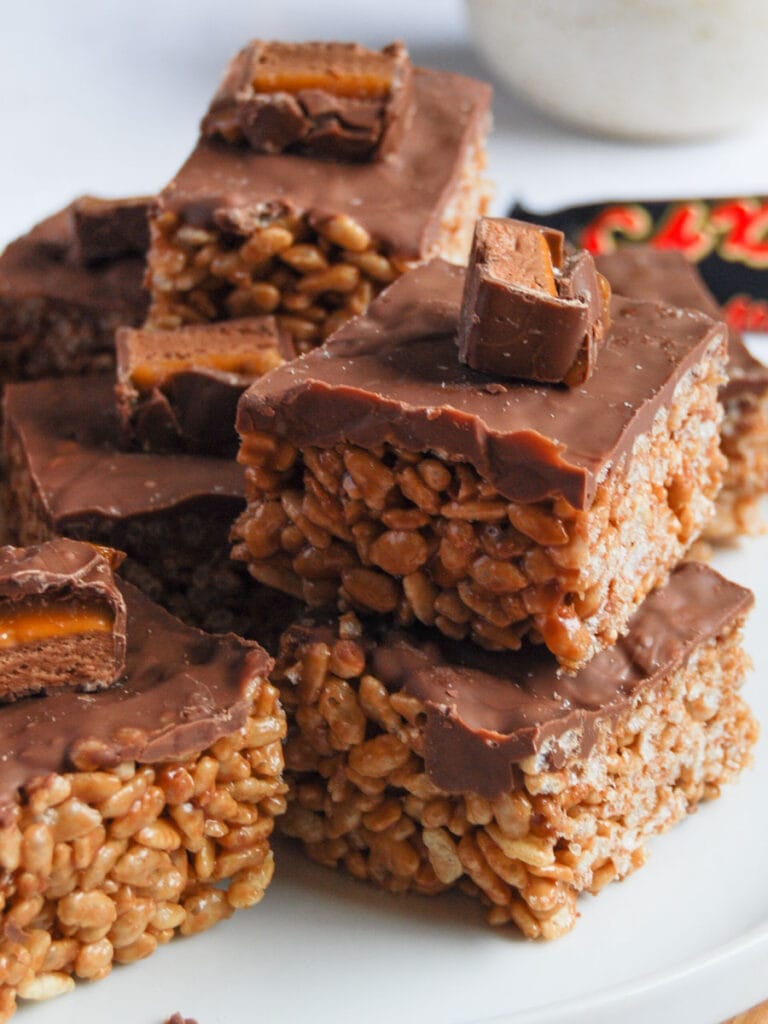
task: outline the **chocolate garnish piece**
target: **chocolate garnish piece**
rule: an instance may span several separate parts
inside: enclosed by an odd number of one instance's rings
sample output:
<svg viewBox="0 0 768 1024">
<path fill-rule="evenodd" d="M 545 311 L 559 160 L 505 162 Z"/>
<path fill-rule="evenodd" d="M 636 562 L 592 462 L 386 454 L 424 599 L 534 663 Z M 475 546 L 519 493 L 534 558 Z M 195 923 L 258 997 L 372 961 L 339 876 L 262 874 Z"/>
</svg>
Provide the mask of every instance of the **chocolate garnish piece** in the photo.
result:
<svg viewBox="0 0 768 1024">
<path fill-rule="evenodd" d="M 273 317 L 253 317 L 213 324 L 190 325 L 174 330 L 120 328 L 116 335 L 117 363 L 117 400 L 128 439 L 147 451 L 160 452 L 183 451 L 208 455 L 234 456 L 238 444 L 234 427 L 238 398 L 252 382 L 287 359 L 295 358 L 295 351 L 289 337 L 279 329 Z"/>
<path fill-rule="evenodd" d="M 563 676 L 554 657 L 541 646 L 528 645 L 518 652 L 489 652 L 468 644 L 441 638 L 423 628 L 404 630 L 366 622 L 363 641 L 368 649 L 366 669 L 391 692 L 404 691 L 418 698 L 427 709 L 424 731 L 424 755 L 427 773 L 434 784 L 446 793 L 477 793 L 491 800 L 516 788 L 516 766 L 531 755 L 540 759 L 540 771 L 558 770 L 571 761 L 588 759 L 602 732 L 630 709 L 641 691 L 660 684 L 689 658 L 698 646 L 722 635 L 754 605 L 751 591 L 732 583 L 704 564 L 686 563 L 674 571 L 665 586 L 651 593 L 631 618 L 627 631 L 614 646 L 602 651 L 574 676 Z M 287 632 L 283 645 L 284 653 L 314 642 L 334 643 L 334 628 L 317 619 L 313 625 L 297 624 Z"/>
<path fill-rule="evenodd" d="M 152 201 L 151 197 L 140 197 L 121 199 L 105 199 L 92 196 L 83 196 L 74 201 L 70 209 L 73 228 L 73 259 L 82 264 L 103 260 L 112 260 L 131 255 L 145 255 L 149 245 L 148 209 Z"/>
<path fill-rule="evenodd" d="M 408 123 L 412 75 L 411 65 L 405 46 L 396 42 L 376 52 L 355 44 L 329 43 L 284 43 L 253 40 L 230 62 L 218 91 L 201 125 L 204 137 L 221 136 L 229 142 L 246 141 L 255 152 L 271 154 L 289 152 L 337 160 L 363 160 L 393 152 Z"/>
<path fill-rule="evenodd" d="M 125 677 L 113 687 L 88 695 L 63 688 L 42 700 L 26 699 L 3 708 L 0 714 L 0 816 L 13 807 L 19 788 L 40 776 L 71 770 L 71 755 L 85 743 L 106 769 L 129 759 L 149 765 L 182 758 L 205 749 L 218 740 L 244 726 L 251 706 L 253 682 L 268 675 L 273 661 L 260 646 L 233 635 L 213 636 L 184 625 L 122 579 L 117 585 L 127 608 L 127 644 Z"/>
<path fill-rule="evenodd" d="M 604 278 L 596 272 L 592 257 L 584 251 L 565 255 L 562 232 L 503 218 L 482 218 L 477 222 L 465 285 L 458 336 L 460 359 L 472 368 L 491 375 L 545 383 L 581 384 L 592 375 L 599 347 L 608 328 L 610 288 Z"/>
<path fill-rule="evenodd" d="M 64 539 L 57 539 L 41 545 L 27 548 L 0 547 L 0 702 L 7 702 L 36 693 L 46 693 L 62 688 L 90 691 L 105 688 L 118 680 L 124 670 L 126 615 L 124 601 L 115 581 L 107 552 L 91 545 Z"/>
<path fill-rule="evenodd" d="M 509 381 L 501 385 L 460 362 L 455 342 L 465 271 L 438 259 L 404 274 L 372 303 L 367 313 L 341 328 L 322 348 L 276 369 L 245 392 L 237 411 L 240 434 L 263 429 L 289 439 L 293 445 L 329 447 L 342 442 L 365 447 L 389 443 L 409 451 L 436 450 L 452 460 L 468 462 L 509 501 L 534 502 L 561 495 L 576 508 L 588 508 L 606 469 L 630 450 L 636 437 L 650 428 L 657 411 L 669 401 L 679 380 L 702 356 L 722 328 L 700 313 L 614 297 L 611 306 L 611 327 L 592 378 L 577 389 L 552 388 Z"/>
</svg>

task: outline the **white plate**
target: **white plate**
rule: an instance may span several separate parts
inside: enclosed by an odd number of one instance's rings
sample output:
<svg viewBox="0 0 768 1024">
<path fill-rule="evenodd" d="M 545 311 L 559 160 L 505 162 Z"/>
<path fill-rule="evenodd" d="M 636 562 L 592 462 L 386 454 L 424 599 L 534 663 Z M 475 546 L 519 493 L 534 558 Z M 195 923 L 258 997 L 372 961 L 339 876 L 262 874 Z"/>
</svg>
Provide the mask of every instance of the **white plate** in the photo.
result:
<svg viewBox="0 0 768 1024">
<path fill-rule="evenodd" d="M 79 1024 L 106 1020 L 113 1024 L 158 1024 L 175 1010 L 206 1024 L 226 1024 L 254 1019 L 266 1022 L 450 1024 L 492 1020 L 509 1024 L 681 1024 L 713 1024 L 768 996 L 768 822 L 764 808 L 768 782 L 768 753 L 765 738 L 758 747 L 755 766 L 721 797 L 652 843 L 649 864 L 627 880 L 581 902 L 581 918 L 572 934 L 550 945 L 521 941 L 511 931 L 486 928 L 478 905 L 462 897 L 394 897 L 307 862 L 290 844 L 278 846 L 277 875 L 262 904 L 199 936 L 173 942 L 142 963 L 117 969 L 106 981 L 80 985 L 74 994 L 22 1014 L 28 1024 Z M 750 624 L 747 643 L 756 666 L 745 691 L 756 714 L 768 722 L 768 693 L 759 685 L 768 670 L 768 640 L 763 609 L 768 605 L 768 541 L 766 537 L 719 556 L 715 564 L 731 577 L 756 589 L 759 604 Z"/>
</svg>

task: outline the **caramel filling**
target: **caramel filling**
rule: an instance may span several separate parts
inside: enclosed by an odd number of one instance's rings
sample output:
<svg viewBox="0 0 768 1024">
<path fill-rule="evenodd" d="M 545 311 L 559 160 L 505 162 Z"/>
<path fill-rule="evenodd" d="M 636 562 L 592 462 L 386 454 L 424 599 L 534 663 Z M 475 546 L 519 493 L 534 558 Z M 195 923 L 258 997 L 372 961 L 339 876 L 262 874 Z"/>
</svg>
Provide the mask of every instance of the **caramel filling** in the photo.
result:
<svg viewBox="0 0 768 1024">
<path fill-rule="evenodd" d="M 295 93 L 305 90 L 321 90 L 331 95 L 349 98 L 372 99 L 384 99 L 389 96 L 391 88 L 391 78 L 368 70 L 343 69 L 338 67 L 322 68 L 287 68 L 258 69 L 252 80 L 253 89 L 258 93 L 271 93 L 280 92 Z"/>
<path fill-rule="evenodd" d="M 141 363 L 134 367 L 131 373 L 131 382 L 139 392 L 146 392 L 156 387 L 161 387 L 176 374 L 189 370 L 210 369 L 255 378 L 282 364 L 284 360 L 277 348 L 267 347 L 242 353 L 220 352 L 197 353 L 191 357 L 159 360 L 152 363 Z"/>
<path fill-rule="evenodd" d="M 546 235 L 535 226 L 515 225 L 515 231 L 505 231 L 499 240 L 500 252 L 489 259 L 492 272 L 503 280 L 537 291 L 554 296 L 558 294 L 554 273 L 553 258 L 553 251 Z"/>
<path fill-rule="evenodd" d="M 93 632 L 111 632 L 114 618 L 110 609 L 98 603 L 70 602 L 63 603 L 27 603 L 8 607 L 0 613 L 0 649 L 13 647 L 59 637 L 73 636 Z"/>
</svg>

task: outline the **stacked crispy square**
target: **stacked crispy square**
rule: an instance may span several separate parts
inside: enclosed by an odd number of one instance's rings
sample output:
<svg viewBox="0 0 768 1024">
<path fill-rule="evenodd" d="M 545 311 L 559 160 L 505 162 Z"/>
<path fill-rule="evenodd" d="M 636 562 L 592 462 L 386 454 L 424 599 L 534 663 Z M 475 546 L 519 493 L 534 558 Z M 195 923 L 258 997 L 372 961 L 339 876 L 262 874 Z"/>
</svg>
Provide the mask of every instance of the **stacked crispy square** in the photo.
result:
<svg viewBox="0 0 768 1024">
<path fill-rule="evenodd" d="M 571 286 L 583 257 L 558 255 L 555 271 L 508 283 L 493 260 L 477 258 L 466 271 L 437 260 L 405 274 L 318 350 L 278 369 L 249 389 L 240 402 L 238 420 L 249 504 L 234 529 L 234 552 L 256 578 L 317 608 L 284 634 L 276 675 L 290 723 L 285 755 L 291 797 L 282 829 L 301 840 L 309 856 L 396 891 L 437 892 L 456 885 L 484 900 L 493 923 L 514 922 L 527 937 L 557 937 L 573 927 L 578 893 L 597 890 L 643 863 L 646 842 L 718 791 L 748 763 L 757 728 L 738 691 L 748 663 L 739 638 L 752 595 L 701 564 L 680 564 L 712 517 L 725 463 L 719 444 L 728 337 L 725 326 L 701 313 L 617 296 L 605 305 L 605 284 L 590 270 L 591 290 Z M 484 369 L 506 358 L 526 367 L 527 381 Z M 507 225 L 479 228 L 477 252 Z M 545 325 L 584 323 L 564 340 Z M 556 372 L 580 378 L 568 388 Z"/>
</svg>

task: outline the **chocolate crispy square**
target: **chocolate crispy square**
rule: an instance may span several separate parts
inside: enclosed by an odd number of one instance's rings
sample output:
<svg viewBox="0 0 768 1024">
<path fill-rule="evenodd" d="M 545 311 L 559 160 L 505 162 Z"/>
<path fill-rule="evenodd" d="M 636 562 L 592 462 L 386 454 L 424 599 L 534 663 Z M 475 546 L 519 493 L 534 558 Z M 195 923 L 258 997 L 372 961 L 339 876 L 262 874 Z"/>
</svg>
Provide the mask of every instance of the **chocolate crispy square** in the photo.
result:
<svg viewBox="0 0 768 1024">
<path fill-rule="evenodd" d="M 7 386 L 4 403 L 5 501 L 9 528 L 15 542 L 28 546 L 59 535 L 111 546 L 127 553 L 120 572 L 181 618 L 214 631 L 232 630 L 255 637 L 273 618 L 263 613 L 268 605 L 277 616 L 273 598 L 266 605 L 260 588 L 252 588 L 242 567 L 230 563 L 228 535 L 232 522 L 244 507 L 244 471 L 232 460 L 182 454 L 163 455 L 124 451 L 119 446 L 121 427 L 113 399 L 113 381 L 103 376 L 56 381 L 47 380 Z"/>
<path fill-rule="evenodd" d="M 285 809 L 282 746 L 286 720 L 268 676 L 273 662 L 259 646 L 235 636 L 213 636 L 183 625 L 123 580 L 118 584 L 127 612 L 126 672 L 116 686 L 87 695 L 64 689 L 45 697 L 28 698 L 0 708 L 0 846 L 3 852 L 2 950 L 7 964 L 0 1000 L 3 1016 L 8 1021 L 19 1000 L 41 1000 L 70 991 L 77 979 L 103 979 L 115 964 L 129 964 L 147 956 L 176 935 L 194 935 L 261 900 L 273 874 L 270 839 L 275 817 Z"/>
<path fill-rule="evenodd" d="M 518 648 L 525 636 L 545 643 L 565 668 L 576 669 L 617 638 L 647 593 L 664 580 L 709 519 L 721 481 L 719 386 L 723 378 L 727 330 L 701 313 L 618 298 L 611 303 L 611 326 L 592 378 L 572 389 L 496 380 L 459 362 L 456 337 L 465 271 L 435 260 L 403 276 L 373 303 L 367 314 L 347 324 L 321 349 L 283 366 L 252 386 L 239 402 L 240 460 L 248 467 L 247 508 L 236 526 L 234 552 L 256 578 L 318 605 L 337 600 L 344 606 L 426 623 L 457 639 L 467 636 L 491 648 Z"/>
<path fill-rule="evenodd" d="M 0 257 L 0 381 L 88 373 L 114 365 L 114 331 L 120 324 L 137 325 L 145 319 L 149 298 L 143 288 L 148 232 L 147 211 L 150 198 L 107 200 L 84 196 L 34 227 L 29 233 L 9 244 Z"/>
<path fill-rule="evenodd" d="M 749 764 L 759 727 L 738 691 L 750 663 L 741 646 L 741 628 L 753 600 L 750 593 L 702 565 L 690 563 L 674 571 L 666 585 L 645 598 L 616 646 L 599 654 L 573 678 L 561 676 L 556 660 L 541 647 L 497 654 L 415 629 L 399 630 L 380 622 L 316 617 L 297 623 L 285 635 L 275 674 L 290 722 L 285 752 L 290 805 L 281 830 L 301 841 L 309 857 L 397 893 L 408 890 L 430 895 L 457 887 L 486 904 L 490 924 L 516 926 L 527 938 L 555 939 L 575 926 L 579 893 L 594 893 L 643 864 L 647 839 L 672 827 Z"/>
<path fill-rule="evenodd" d="M 417 68 L 413 73 L 412 123 L 396 153 L 381 160 L 353 163 L 282 152 L 263 153 L 216 138 L 202 138 L 180 171 L 160 194 L 152 218 L 152 239 L 149 256 L 150 322 L 160 327 L 272 313 L 303 350 L 314 347 L 349 317 L 365 310 L 372 297 L 409 265 L 436 255 L 459 261 L 467 258 L 476 218 L 485 211 L 488 189 L 483 177 L 484 141 L 489 119 L 490 88 L 463 76 Z"/>
<path fill-rule="evenodd" d="M 706 527 L 705 539 L 718 542 L 733 540 L 742 534 L 756 534 L 762 530 L 761 503 L 768 490 L 768 368 L 750 353 L 738 332 L 731 328 L 729 332 L 729 355 L 726 380 L 719 393 L 725 410 L 720 446 L 727 460 L 723 488 L 717 500 L 715 515 Z M 596 257 L 597 266 L 610 282 L 617 293 L 631 297 L 661 301 L 684 308 L 698 309 L 715 319 L 722 319 L 722 312 L 698 271 L 681 253 L 673 250 L 660 250 L 650 246 L 628 246 L 615 252 Z"/>
</svg>

